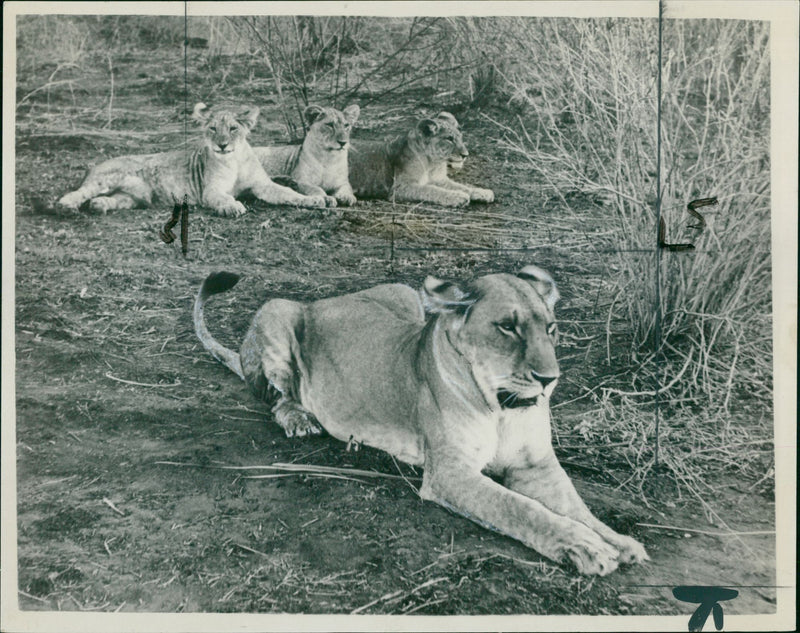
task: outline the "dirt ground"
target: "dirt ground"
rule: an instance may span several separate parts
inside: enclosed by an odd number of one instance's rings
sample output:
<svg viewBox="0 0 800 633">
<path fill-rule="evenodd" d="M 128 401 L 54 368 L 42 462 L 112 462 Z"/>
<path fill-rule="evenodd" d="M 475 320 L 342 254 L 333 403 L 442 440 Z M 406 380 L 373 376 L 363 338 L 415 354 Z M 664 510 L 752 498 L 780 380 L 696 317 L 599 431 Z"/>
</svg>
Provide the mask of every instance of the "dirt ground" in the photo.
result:
<svg viewBox="0 0 800 633">
<path fill-rule="evenodd" d="M 110 128 L 80 115 L 67 90 L 19 111 L 16 161 L 16 356 L 19 600 L 25 610 L 447 614 L 687 614 L 694 608 L 673 598 L 670 587 L 680 584 L 741 585 L 739 598 L 724 605 L 726 613 L 770 613 L 775 609 L 774 535 L 716 536 L 636 525 L 646 523 L 718 532 L 696 499 L 681 493 L 669 476 L 653 475 L 646 490 L 648 503 L 618 485 L 629 476 L 626 464 L 609 461 L 601 446 L 584 445 L 575 426 L 593 412 L 589 399 L 576 399 L 599 378 L 590 361 L 599 351 L 591 342 L 604 331 L 608 290 L 588 244 L 609 238 L 615 227 L 590 200 L 584 222 L 563 219 L 556 201 L 545 199 L 532 172 L 493 146 L 484 120 L 473 110 L 450 108 L 461 120 L 472 155 L 459 179 L 495 189 L 497 203 L 456 212 L 430 210 L 431 221 L 375 227 L 379 213 L 403 219 L 409 208 L 379 202 L 361 203 L 350 213 L 251 205 L 251 212 L 238 219 L 217 218 L 198 208 L 191 216 L 189 256 L 161 242 L 157 232 L 171 214 L 169 206 L 102 216 L 53 214 L 40 201 L 52 201 L 79 183 L 87 163 L 123 153 L 155 151 L 177 146 L 183 138 L 183 98 L 146 76 L 144 57 L 117 61 L 115 103 L 120 107 Z M 287 439 L 243 383 L 211 358 L 194 339 L 190 312 L 196 288 L 209 272 L 226 269 L 245 275 L 235 290 L 208 305 L 209 328 L 227 345 L 236 347 L 254 311 L 270 296 L 309 300 L 360 289 L 389 280 L 419 285 L 428 273 L 454 280 L 535 262 L 551 271 L 561 286 L 562 380 L 554 399 L 559 456 L 595 513 L 614 528 L 643 540 L 653 561 L 601 578 L 589 578 L 553 564 L 513 540 L 494 534 L 415 495 L 418 473 L 375 450 L 349 451 L 333 438 Z M 736 533 L 774 530 L 774 502 L 756 486 L 721 472 L 714 482 L 714 509 Z M 405 117 L 441 109 L 434 94 L 418 92 L 364 110 L 355 138 L 373 138 L 402 128 Z M 265 471 L 222 469 L 278 463 L 310 464 L 371 470 L 396 478 L 333 478 L 302 473 L 256 480 Z M 77 114 L 74 133 L 42 133 L 19 125 L 48 107 L 56 114 L 61 106 Z M 265 97 L 265 115 L 251 140 L 255 146 L 279 137 Z M 28 94 L 49 71 L 19 77 L 19 94 Z M 102 103 L 101 87 L 88 85 L 76 98 Z M 475 224 L 477 231 L 459 233 L 458 224 Z M 188 107 L 207 95 L 191 93 Z M 740 415 L 756 417 L 745 405 Z"/>
</svg>

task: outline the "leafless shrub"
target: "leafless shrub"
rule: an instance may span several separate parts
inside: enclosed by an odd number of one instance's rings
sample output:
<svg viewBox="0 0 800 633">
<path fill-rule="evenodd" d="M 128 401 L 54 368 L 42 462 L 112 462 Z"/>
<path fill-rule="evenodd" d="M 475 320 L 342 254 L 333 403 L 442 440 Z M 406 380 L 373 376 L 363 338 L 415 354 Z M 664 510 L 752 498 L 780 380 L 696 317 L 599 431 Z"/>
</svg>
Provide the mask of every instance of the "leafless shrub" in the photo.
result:
<svg viewBox="0 0 800 633">
<path fill-rule="evenodd" d="M 560 21 L 512 24 L 510 35 L 532 63 L 506 71 L 511 98 L 528 117 L 516 127 L 505 126 L 503 144 L 539 172 L 570 214 L 566 192 L 578 190 L 604 200 L 609 223 L 616 227 L 618 254 L 602 258 L 622 292 L 615 308 L 622 309 L 631 329 L 629 360 L 652 364 L 641 389 L 653 389 L 653 378 L 665 383 L 691 358 L 685 378 L 675 383 L 668 397 L 694 397 L 707 406 L 726 409 L 737 392 L 768 400 L 771 394 L 769 211 L 769 33 L 767 24 L 752 22 L 701 21 L 665 23 L 661 141 L 662 163 L 662 214 L 666 222 L 668 242 L 694 243 L 694 251 L 668 252 L 656 248 L 657 67 L 657 22 L 640 20 Z M 692 199 L 718 196 L 703 232 L 690 230 L 685 208 Z"/>
</svg>

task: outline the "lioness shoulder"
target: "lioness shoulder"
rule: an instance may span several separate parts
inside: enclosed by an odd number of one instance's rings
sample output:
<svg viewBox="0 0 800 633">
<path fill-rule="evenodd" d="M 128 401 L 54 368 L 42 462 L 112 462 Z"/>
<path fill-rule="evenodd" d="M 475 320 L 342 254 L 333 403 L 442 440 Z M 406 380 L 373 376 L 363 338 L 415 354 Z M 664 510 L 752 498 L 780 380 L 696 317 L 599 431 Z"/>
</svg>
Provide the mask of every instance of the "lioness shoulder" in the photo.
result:
<svg viewBox="0 0 800 633">
<path fill-rule="evenodd" d="M 61 207 L 76 210 L 86 203 L 92 210 L 104 213 L 109 210 L 145 207 L 157 202 L 170 204 L 186 197 L 189 204 L 206 206 L 220 215 L 237 216 L 246 212 L 245 206 L 235 198 L 247 192 L 267 203 L 320 207 L 326 204 L 322 195 L 303 195 L 271 181 L 262 167 L 247 140 L 248 134 L 257 121 L 259 108 L 250 107 L 235 111 L 228 108 L 211 109 L 201 102 L 194 107 L 192 116 L 203 128 L 202 143 L 196 149 L 186 152 L 181 150 L 154 154 L 124 156 L 108 160 L 92 168 L 78 189 L 63 196 L 58 203 Z"/>
<path fill-rule="evenodd" d="M 209 276 L 199 290 L 193 313 L 197 335 L 207 350 L 249 384 L 254 394 L 271 405 L 276 420 L 290 437 L 326 431 L 344 441 L 354 440 L 386 451 L 407 462 L 425 466 L 420 495 L 519 540 L 555 561 L 570 561 L 583 573 L 608 574 L 620 564 L 647 560 L 645 548 L 633 538 L 617 533 L 590 513 L 556 458 L 552 445 L 549 401 L 561 373 L 556 356 L 557 331 L 554 308 L 559 297 L 552 277 L 536 266 L 526 266 L 516 274 L 492 274 L 459 284 L 429 277 L 418 292 L 405 285 L 384 285 L 306 304 L 282 299 L 268 300 L 255 316 L 238 353 L 221 345 L 208 331 L 203 314 L 208 297 L 232 288 L 239 277 L 225 272 Z"/>
<path fill-rule="evenodd" d="M 351 131 L 357 120 L 360 112 L 359 106 L 354 104 L 342 110 L 311 105 L 305 109 L 304 116 L 308 129 L 302 144 L 276 147 L 257 147 L 253 150 L 270 178 L 286 176 L 293 180 L 298 190 L 307 195 L 324 196 L 328 206 L 352 205 L 357 202 L 349 182 L 348 153 Z"/>
<path fill-rule="evenodd" d="M 494 201 L 494 193 L 490 190 L 459 183 L 449 178 L 447 172 L 448 167 L 456 170 L 461 169 L 468 154 L 459 125 L 454 116 L 447 112 L 441 112 L 436 117 L 423 119 L 404 135 L 391 141 L 378 143 L 356 142 L 352 149 L 350 159 L 350 180 L 357 196 L 367 198 L 384 198 L 404 202 L 428 202 L 444 206 L 466 206 L 470 201 L 489 202 Z"/>
</svg>

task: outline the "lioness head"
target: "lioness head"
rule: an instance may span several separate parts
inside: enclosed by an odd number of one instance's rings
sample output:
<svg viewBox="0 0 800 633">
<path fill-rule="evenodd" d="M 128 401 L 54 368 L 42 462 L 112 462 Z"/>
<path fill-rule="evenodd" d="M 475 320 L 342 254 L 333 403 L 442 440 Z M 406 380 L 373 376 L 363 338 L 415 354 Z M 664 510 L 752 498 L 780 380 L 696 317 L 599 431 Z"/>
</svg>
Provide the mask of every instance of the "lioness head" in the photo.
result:
<svg viewBox="0 0 800 633">
<path fill-rule="evenodd" d="M 349 143 L 351 130 L 358 118 L 360 111 L 359 106 L 354 104 L 347 107 L 342 111 L 332 108 L 324 108 L 314 105 L 308 106 L 303 113 L 308 127 L 307 139 L 313 140 L 316 148 L 325 151 L 337 152 L 345 150 Z"/>
<path fill-rule="evenodd" d="M 204 138 L 207 145 L 214 153 L 222 155 L 234 152 L 241 143 L 246 142 L 246 137 L 255 124 L 259 114 L 259 108 L 254 106 L 246 108 L 236 113 L 228 109 L 212 109 L 202 103 L 197 103 L 193 110 L 193 118 L 204 126 Z"/>
<path fill-rule="evenodd" d="M 530 406 L 551 395 L 560 374 L 555 352 L 557 330 L 553 308 L 559 297 L 555 283 L 548 273 L 535 266 L 526 266 L 517 275 L 503 274 L 488 275 L 461 286 L 430 277 L 426 279 L 421 295 L 427 313 L 438 314 L 450 344 L 470 363 L 474 377 L 490 404 L 495 401 L 502 409 Z"/>
<path fill-rule="evenodd" d="M 411 140 L 417 150 L 435 161 L 447 161 L 448 166 L 457 169 L 461 169 L 466 158 L 469 154 L 463 140 L 459 124 L 453 115 L 447 112 L 441 112 L 433 119 L 424 119 L 419 122 Z"/>
</svg>

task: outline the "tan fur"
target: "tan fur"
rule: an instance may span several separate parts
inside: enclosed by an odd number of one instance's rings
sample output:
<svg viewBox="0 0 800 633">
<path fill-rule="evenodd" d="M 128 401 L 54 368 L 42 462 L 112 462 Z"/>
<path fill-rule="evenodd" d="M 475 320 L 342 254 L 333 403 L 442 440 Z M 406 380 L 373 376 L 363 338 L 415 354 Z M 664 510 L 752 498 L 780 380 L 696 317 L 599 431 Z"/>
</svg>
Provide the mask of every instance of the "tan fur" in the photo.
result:
<svg viewBox="0 0 800 633">
<path fill-rule="evenodd" d="M 257 159 L 247 140 L 247 135 L 256 122 L 259 108 L 248 108 L 238 113 L 223 109 L 211 112 L 202 102 L 194 107 L 193 118 L 204 126 L 203 143 L 197 150 L 187 152 L 180 150 L 156 154 L 123 156 L 106 161 L 92 168 L 79 189 L 63 196 L 58 204 L 65 208 L 76 210 L 88 201 L 91 210 L 104 213 L 109 210 L 134 208 L 148 206 L 157 201 L 167 205 L 182 200 L 185 195 L 191 205 L 203 205 L 224 216 L 238 216 L 246 213 L 246 207 L 235 197 L 248 192 L 267 203 L 317 207 L 325 207 L 325 200 L 323 195 L 305 196 L 271 181 Z"/>
<path fill-rule="evenodd" d="M 549 400 L 560 372 L 555 353 L 556 334 L 553 310 L 558 294 L 550 275 L 531 265 L 518 273 L 489 275 L 460 286 L 428 278 L 419 293 L 401 284 L 382 285 L 360 292 L 305 304 L 279 299 L 269 301 L 258 311 L 238 353 L 221 346 L 204 328 L 202 306 L 209 295 L 229 289 L 233 283 L 212 283 L 212 277 L 236 277 L 225 272 L 208 278 L 195 304 L 195 327 L 205 348 L 246 380 L 255 394 L 272 405 L 276 420 L 290 436 L 321 432 L 322 428 L 343 441 L 353 440 L 382 449 L 409 463 L 425 466 L 420 496 L 450 508 L 479 523 L 517 539 L 555 561 L 572 561 L 583 574 L 608 574 L 621 563 L 647 560 L 643 546 L 632 538 L 618 534 L 591 514 L 556 459 L 551 442 Z M 497 483 L 484 473 L 495 475 L 504 483 Z"/>
<path fill-rule="evenodd" d="M 466 206 L 471 200 L 489 203 L 494 201 L 494 194 L 491 190 L 470 186 L 448 179 L 447 168 L 460 169 L 468 153 L 457 122 L 451 113 L 443 112 L 433 119 L 423 119 L 405 135 L 387 143 L 355 142 L 350 155 L 350 181 L 357 197 L 391 199 L 401 202 L 427 202 L 449 207 Z"/>
<path fill-rule="evenodd" d="M 257 157 L 270 177 L 287 176 L 294 180 L 299 191 L 307 195 L 324 196 L 328 205 L 334 207 L 338 205 L 350 206 L 357 203 L 348 179 L 348 152 L 351 129 L 357 120 L 360 111 L 358 105 L 350 105 L 342 111 L 312 105 L 306 108 L 304 115 L 309 128 L 302 145 L 254 148 Z"/>
</svg>

